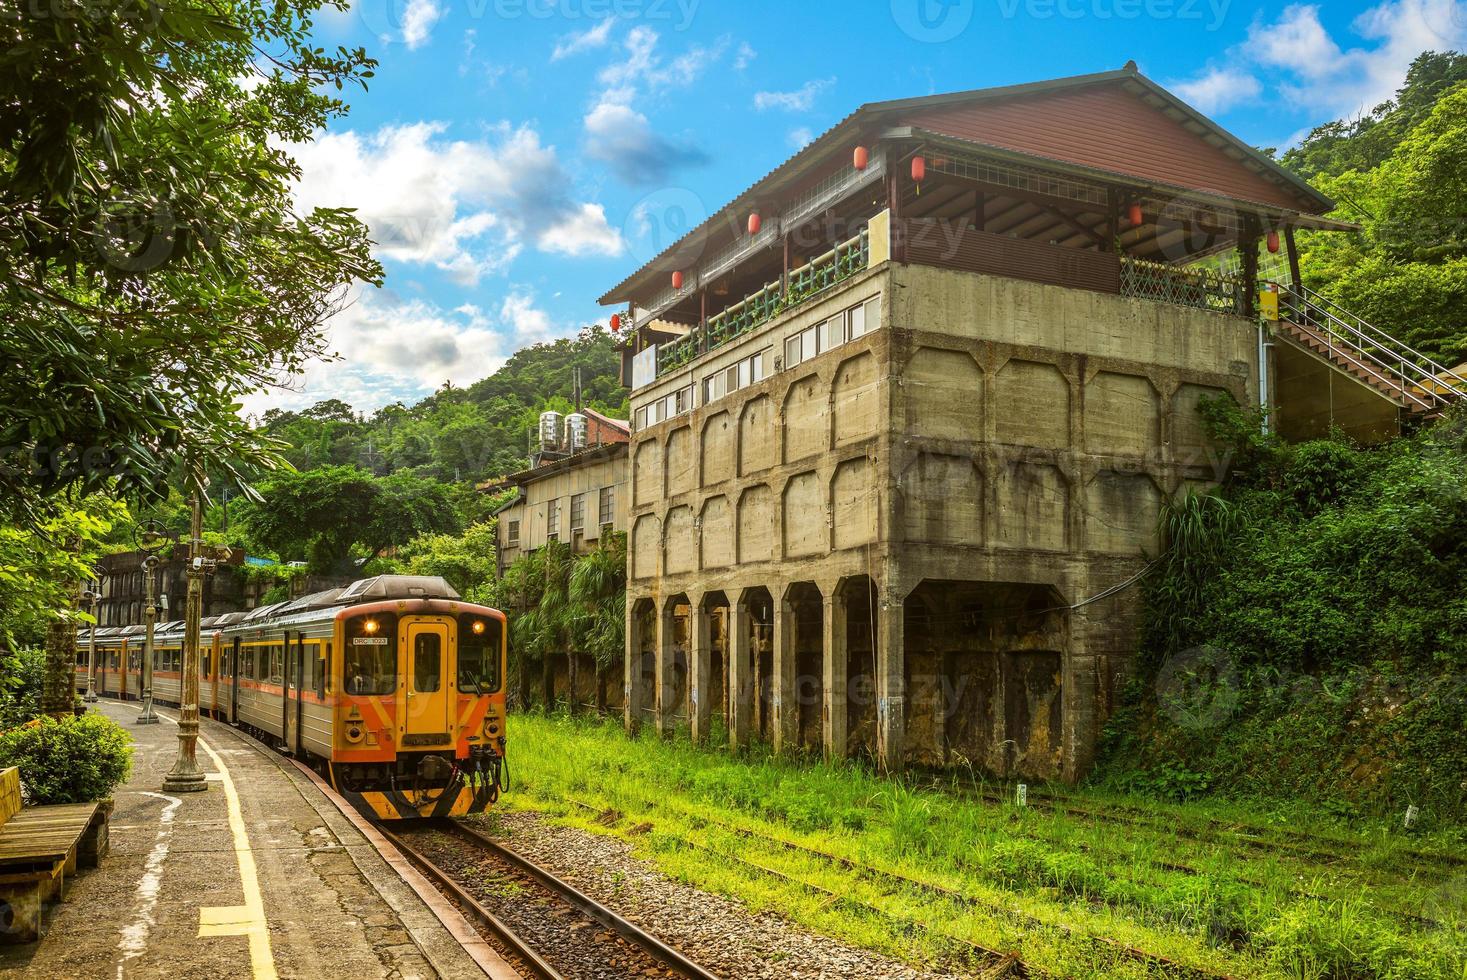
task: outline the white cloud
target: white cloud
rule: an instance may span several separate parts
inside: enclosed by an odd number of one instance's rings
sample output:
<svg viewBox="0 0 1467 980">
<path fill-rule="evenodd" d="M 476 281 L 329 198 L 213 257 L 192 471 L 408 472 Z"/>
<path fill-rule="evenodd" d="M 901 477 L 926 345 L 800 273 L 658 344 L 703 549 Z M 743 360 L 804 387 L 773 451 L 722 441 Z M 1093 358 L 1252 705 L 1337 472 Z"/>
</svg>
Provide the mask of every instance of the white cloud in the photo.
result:
<svg viewBox="0 0 1467 980">
<path fill-rule="evenodd" d="M 1305 105 L 1323 117 L 1332 118 L 1365 113 L 1392 97 L 1403 82 L 1411 61 L 1424 51 L 1461 49 L 1467 42 L 1467 0 L 1387 0 L 1361 13 L 1351 24 L 1352 33 L 1367 43 L 1351 45 L 1331 36 L 1320 20 L 1318 5 L 1288 5 L 1274 22 L 1258 21 L 1250 28 L 1248 42 L 1237 53 L 1283 76 L 1277 87 L 1284 99 Z"/>
<path fill-rule="evenodd" d="M 1228 68 L 1212 68 L 1200 76 L 1188 81 L 1171 83 L 1169 87 L 1178 96 L 1202 112 L 1208 114 L 1224 112 L 1235 106 L 1257 98 L 1262 92 L 1262 84 L 1254 75 L 1242 69 L 1232 67 Z"/>
<path fill-rule="evenodd" d="M 597 75 L 602 87 L 583 120 L 586 154 L 609 165 L 618 178 L 629 184 L 662 183 L 675 168 L 706 163 L 707 156 L 690 137 L 672 138 L 657 133 L 645 113 L 633 106 L 639 96 L 688 86 L 722 56 L 730 41 L 723 37 L 710 47 L 695 45 L 668 62 L 659 52 L 660 35 L 651 28 L 641 24 L 630 31 L 623 42 L 625 56 L 605 66 Z"/>
<path fill-rule="evenodd" d="M 339 398 L 366 413 L 398 400 L 410 405 L 450 381 L 457 386 L 466 386 L 498 370 L 515 350 L 528 345 L 576 334 L 585 324 L 558 322 L 537 304 L 532 292 L 511 290 L 492 312 L 468 302 L 449 311 L 423 299 L 405 299 L 391 291 L 358 286 L 351 289 L 346 306 L 327 323 L 328 348 L 340 354 L 334 361 L 315 362 L 283 388 L 246 397 L 246 412 L 260 413 L 270 408 L 298 410 L 325 398 Z"/>
<path fill-rule="evenodd" d="M 586 31 L 564 35 L 557 42 L 551 56 L 551 61 L 558 61 L 567 57 L 604 46 L 608 42 L 611 29 L 616 21 L 612 17 L 607 17 Z"/>
<path fill-rule="evenodd" d="M 432 0 L 409 0 L 403 16 L 402 27 L 403 40 L 410 49 L 416 49 L 429 40 L 432 25 L 443 15 L 443 10 Z"/>
<path fill-rule="evenodd" d="M 798 89 L 786 92 L 770 91 L 758 91 L 754 97 L 754 107 L 761 112 L 772 108 L 795 112 L 801 112 L 810 110 L 821 92 L 835 83 L 834 78 L 810 80 Z"/>
<path fill-rule="evenodd" d="M 746 42 L 741 42 L 737 50 L 734 61 L 733 66 L 736 71 L 744 71 L 758 56 L 757 52 Z"/>
<path fill-rule="evenodd" d="M 814 137 L 812 130 L 807 127 L 797 127 L 789 132 L 788 137 L 790 145 L 797 150 L 801 149 L 810 143 Z"/>
<path fill-rule="evenodd" d="M 600 205 L 575 201 L 570 192 L 572 181 L 553 148 L 542 144 L 536 131 L 528 127 L 495 129 L 496 141 L 447 140 L 443 123 L 421 122 L 360 134 L 353 131 L 325 134 L 312 143 L 290 148 L 303 171 L 295 194 L 298 208 L 353 206 L 370 228 L 379 257 L 436 267 L 461 284 L 472 285 L 483 275 L 504 270 L 528 243 L 545 251 L 571 255 L 619 255 L 624 243 L 606 222 Z"/>
</svg>

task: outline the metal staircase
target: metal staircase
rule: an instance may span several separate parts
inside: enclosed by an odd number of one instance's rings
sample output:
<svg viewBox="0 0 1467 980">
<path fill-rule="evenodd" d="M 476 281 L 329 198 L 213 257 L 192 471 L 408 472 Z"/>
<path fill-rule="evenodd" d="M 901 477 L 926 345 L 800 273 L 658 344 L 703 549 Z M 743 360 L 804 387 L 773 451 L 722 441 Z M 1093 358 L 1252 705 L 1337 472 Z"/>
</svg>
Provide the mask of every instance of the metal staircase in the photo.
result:
<svg viewBox="0 0 1467 980">
<path fill-rule="evenodd" d="M 1467 401 L 1467 379 L 1306 287 L 1278 284 L 1280 320 L 1277 325 L 1279 336 L 1325 360 L 1336 369 L 1373 388 L 1411 416 L 1421 420 L 1436 417 L 1452 405 Z"/>
</svg>

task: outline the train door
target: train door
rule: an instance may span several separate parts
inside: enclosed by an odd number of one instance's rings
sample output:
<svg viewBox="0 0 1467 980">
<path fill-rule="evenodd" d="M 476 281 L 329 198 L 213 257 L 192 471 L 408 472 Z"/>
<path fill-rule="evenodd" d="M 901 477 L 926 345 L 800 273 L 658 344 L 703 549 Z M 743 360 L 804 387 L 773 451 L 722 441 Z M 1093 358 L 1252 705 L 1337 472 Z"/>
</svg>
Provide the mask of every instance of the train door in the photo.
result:
<svg viewBox="0 0 1467 980">
<path fill-rule="evenodd" d="M 290 745 L 293 752 L 299 756 L 303 754 L 304 693 L 306 686 L 306 647 L 302 634 L 297 634 L 295 650 L 294 682 L 293 728 L 294 737 Z"/>
<path fill-rule="evenodd" d="M 228 714 L 228 719 L 231 724 L 236 723 L 238 716 L 239 688 L 241 641 L 240 637 L 235 637 L 229 655 L 229 668 L 230 684 Z"/>
<path fill-rule="evenodd" d="M 402 648 L 408 653 L 404 666 L 406 694 L 402 745 L 417 746 L 448 744 L 451 699 L 445 675 L 450 656 L 448 625 L 440 621 L 424 621 L 410 618 L 404 620 Z"/>
<path fill-rule="evenodd" d="M 294 748 L 296 739 L 295 724 L 296 717 L 294 708 L 292 691 L 295 686 L 295 646 L 292 641 L 291 633 L 284 634 L 284 645 L 282 653 L 282 700 L 281 704 L 282 716 L 282 734 L 285 747 L 288 752 Z"/>
</svg>

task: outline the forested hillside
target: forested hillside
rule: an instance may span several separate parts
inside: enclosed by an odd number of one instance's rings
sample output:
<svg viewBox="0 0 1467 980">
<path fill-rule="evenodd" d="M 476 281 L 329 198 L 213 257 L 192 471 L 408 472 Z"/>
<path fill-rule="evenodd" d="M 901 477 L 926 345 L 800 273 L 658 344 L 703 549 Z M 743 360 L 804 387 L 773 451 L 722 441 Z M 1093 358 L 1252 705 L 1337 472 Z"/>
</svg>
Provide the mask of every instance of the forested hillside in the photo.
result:
<svg viewBox="0 0 1467 980">
<path fill-rule="evenodd" d="M 267 433 L 290 444 L 285 456 L 300 471 L 326 465 L 355 465 L 379 476 L 409 470 L 420 476 L 453 483 L 476 481 L 518 469 L 527 463 L 527 437 L 541 411 L 550 408 L 565 412 L 573 408 L 573 369 L 580 366 L 583 404 L 616 417 L 626 418 L 626 391 L 619 385 L 619 363 L 611 335 L 598 325 L 573 338 L 535 345 L 516 352 L 497 372 L 465 388 L 446 386 L 412 407 L 394 403 L 363 417 L 342 400 L 330 399 L 298 412 L 271 410 L 260 420 Z"/>
<path fill-rule="evenodd" d="M 1467 757 L 1460 748 L 1467 708 L 1467 412 L 1457 411 L 1423 431 L 1379 448 L 1360 449 L 1339 438 L 1289 446 L 1265 432 L 1261 418 L 1221 402 L 1209 408 L 1215 442 L 1229 460 L 1230 481 L 1213 494 L 1184 496 L 1164 509 L 1162 554 L 1144 583 L 1146 628 L 1122 705 L 1109 724 L 1097 782 L 1174 798 L 1213 793 L 1294 801 L 1346 812 L 1402 813 L 1412 804 L 1431 825 L 1458 824 L 1467 795 Z M 1467 57 L 1451 53 L 1419 56 L 1397 98 L 1363 117 L 1324 125 L 1281 158 L 1340 202 L 1336 216 L 1362 224 L 1361 232 L 1303 235 L 1303 273 L 1309 284 L 1449 365 L 1467 360 Z"/>
<path fill-rule="evenodd" d="M 1356 119 L 1336 121 L 1315 129 L 1299 146 L 1284 152 L 1280 162 L 1304 176 L 1339 203 L 1333 216 L 1361 225 L 1360 233 L 1303 233 L 1300 238 L 1305 283 L 1449 367 L 1467 361 L 1467 55 L 1429 52 L 1417 57 L 1395 99 Z"/>
</svg>

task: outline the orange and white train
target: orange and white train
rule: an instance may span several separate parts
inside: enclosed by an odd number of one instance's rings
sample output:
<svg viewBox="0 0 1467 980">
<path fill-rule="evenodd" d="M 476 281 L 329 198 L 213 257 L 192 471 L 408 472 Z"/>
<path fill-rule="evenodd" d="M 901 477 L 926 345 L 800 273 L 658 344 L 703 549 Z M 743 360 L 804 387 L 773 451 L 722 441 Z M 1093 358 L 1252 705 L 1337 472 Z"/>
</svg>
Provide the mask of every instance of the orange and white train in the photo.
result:
<svg viewBox="0 0 1467 980">
<path fill-rule="evenodd" d="M 506 619 L 501 611 L 463 601 L 442 578 L 384 575 L 247 612 L 207 618 L 201 623 L 199 701 L 201 713 L 241 727 L 316 766 L 353 804 L 383 820 L 455 816 L 489 809 L 502 787 L 506 746 Z M 103 696 L 141 699 L 144 626 L 97 628 L 95 690 Z M 152 691 L 155 703 L 178 705 L 181 699 L 183 622 L 155 626 Z M 78 645 L 77 686 L 85 691 L 88 651 L 85 630 Z"/>
</svg>

